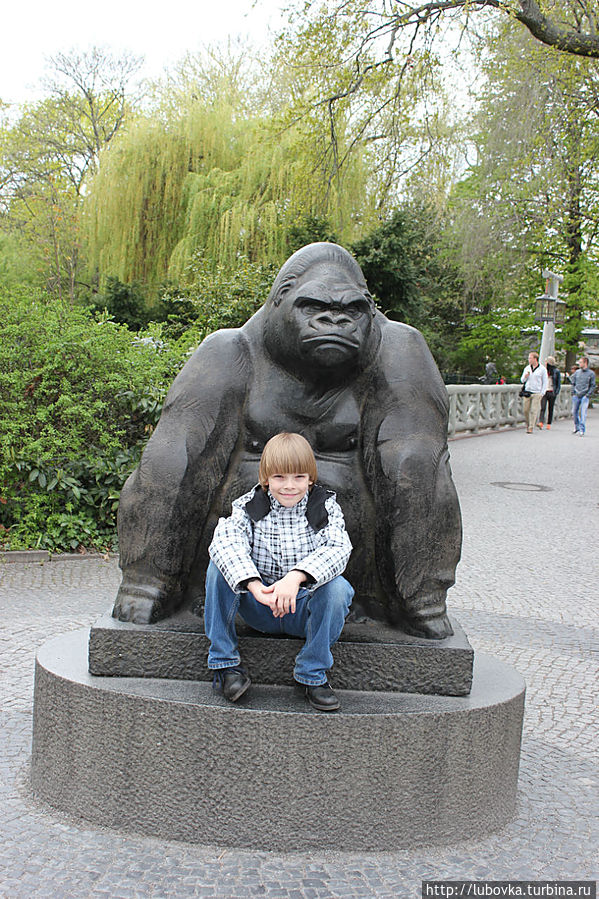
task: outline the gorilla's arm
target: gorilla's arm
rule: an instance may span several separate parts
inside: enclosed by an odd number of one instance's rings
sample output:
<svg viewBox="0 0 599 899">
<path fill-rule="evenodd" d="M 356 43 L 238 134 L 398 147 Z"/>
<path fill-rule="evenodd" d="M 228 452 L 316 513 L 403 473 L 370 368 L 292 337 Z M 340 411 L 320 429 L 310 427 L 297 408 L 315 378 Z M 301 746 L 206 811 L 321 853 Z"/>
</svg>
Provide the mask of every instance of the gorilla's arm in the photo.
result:
<svg viewBox="0 0 599 899">
<path fill-rule="evenodd" d="M 222 480 L 239 433 L 239 415 L 249 378 L 249 357 L 245 341 L 239 330 L 218 331 L 204 341 L 176 378 L 168 394 L 159 423 L 144 452 L 139 466 L 128 479 L 121 494 L 118 518 L 120 561 L 123 577 L 113 612 L 114 617 L 139 623 L 156 620 L 170 613 L 180 601 L 185 580 L 192 563 L 196 547 L 216 490 Z"/>
<path fill-rule="evenodd" d="M 447 445 L 447 392 L 426 343 L 418 331 L 406 325 L 383 321 L 381 325 L 382 339 L 376 364 L 373 391 L 364 413 L 363 439 L 365 467 L 377 508 L 376 554 L 394 623 L 415 634 L 436 638 L 448 636 L 452 631 L 446 615 L 446 591 L 454 582 L 461 544 L 461 517 L 457 496 L 451 475 Z"/>
</svg>

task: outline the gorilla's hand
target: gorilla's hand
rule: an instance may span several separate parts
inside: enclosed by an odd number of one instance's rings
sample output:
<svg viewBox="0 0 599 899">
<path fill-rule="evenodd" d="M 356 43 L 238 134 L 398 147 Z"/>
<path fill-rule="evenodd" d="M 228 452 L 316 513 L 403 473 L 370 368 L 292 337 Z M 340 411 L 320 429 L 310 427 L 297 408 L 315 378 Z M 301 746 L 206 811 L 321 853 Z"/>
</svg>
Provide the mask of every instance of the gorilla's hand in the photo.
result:
<svg viewBox="0 0 599 899">
<path fill-rule="evenodd" d="M 445 611 L 438 612 L 438 593 L 431 596 L 424 596 L 417 599 L 412 598 L 411 604 L 421 603 L 420 609 L 412 611 L 411 615 L 406 615 L 402 620 L 402 629 L 413 635 L 430 639 L 440 640 L 453 635 L 453 628 Z M 429 608 L 429 603 L 437 604 L 437 610 Z"/>
<path fill-rule="evenodd" d="M 451 636 L 454 632 L 447 615 L 443 615 L 433 618 L 421 620 L 416 620 L 412 619 L 409 623 L 404 624 L 404 629 L 416 636 L 439 640 Z"/>
<path fill-rule="evenodd" d="M 166 604 L 166 592 L 152 585 L 129 584 L 123 582 L 119 589 L 113 610 L 112 616 L 122 621 L 126 621 L 138 624 L 146 624 L 159 620 L 163 615 L 163 610 Z"/>
</svg>

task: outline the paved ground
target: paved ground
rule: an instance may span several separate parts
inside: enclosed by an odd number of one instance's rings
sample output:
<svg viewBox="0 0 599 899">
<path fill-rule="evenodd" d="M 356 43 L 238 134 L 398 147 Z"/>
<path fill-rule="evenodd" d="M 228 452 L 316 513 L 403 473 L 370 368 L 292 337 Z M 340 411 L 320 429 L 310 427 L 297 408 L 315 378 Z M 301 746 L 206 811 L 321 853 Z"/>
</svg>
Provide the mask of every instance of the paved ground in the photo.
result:
<svg viewBox="0 0 599 899">
<path fill-rule="evenodd" d="M 34 652 L 47 637 L 89 624 L 110 605 L 119 580 L 116 562 L 92 560 L 0 564 L 0 702 L 0 897 L 156 897 L 274 897 L 278 899 L 328 899 L 332 897 L 418 897 L 422 879 L 593 879 L 597 877 L 598 742 L 597 697 L 599 558 L 599 408 L 589 412 L 589 432 L 584 439 L 572 436 L 569 421 L 558 422 L 551 431 L 527 435 L 520 429 L 451 442 L 452 465 L 463 509 L 465 537 L 457 584 L 450 594 L 450 610 L 461 621 L 475 649 L 488 652 L 515 666 L 524 676 L 528 687 L 521 765 L 519 806 L 516 820 L 494 836 L 449 847 L 378 853 L 322 853 L 237 851 L 217 847 L 163 842 L 94 828 L 81 821 L 68 820 L 33 799 L 28 786 Z"/>
</svg>

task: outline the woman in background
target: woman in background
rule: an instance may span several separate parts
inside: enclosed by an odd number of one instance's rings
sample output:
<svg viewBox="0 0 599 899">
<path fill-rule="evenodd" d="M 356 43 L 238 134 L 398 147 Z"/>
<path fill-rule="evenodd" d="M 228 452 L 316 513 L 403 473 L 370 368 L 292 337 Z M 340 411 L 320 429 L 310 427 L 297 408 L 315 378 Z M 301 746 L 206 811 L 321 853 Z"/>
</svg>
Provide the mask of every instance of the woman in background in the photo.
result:
<svg viewBox="0 0 599 899">
<path fill-rule="evenodd" d="M 543 430 L 545 418 L 545 412 L 547 408 L 547 429 L 551 429 L 555 400 L 561 389 L 561 374 L 556 365 L 556 361 L 553 356 L 549 356 L 546 360 L 545 365 L 547 370 L 548 380 L 547 389 L 541 400 L 540 414 L 537 426 Z"/>
</svg>

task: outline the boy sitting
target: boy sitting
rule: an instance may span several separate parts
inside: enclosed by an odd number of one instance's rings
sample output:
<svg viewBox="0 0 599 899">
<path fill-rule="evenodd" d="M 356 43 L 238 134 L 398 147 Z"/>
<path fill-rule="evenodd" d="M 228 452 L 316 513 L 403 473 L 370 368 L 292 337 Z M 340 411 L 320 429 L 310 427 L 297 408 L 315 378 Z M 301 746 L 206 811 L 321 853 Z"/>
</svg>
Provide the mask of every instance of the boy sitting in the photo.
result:
<svg viewBox="0 0 599 899">
<path fill-rule="evenodd" d="M 327 681 L 327 673 L 333 663 L 331 648 L 341 634 L 354 592 L 351 586 L 341 575 L 347 564 L 352 548 L 345 526 L 342 512 L 332 492 L 316 484 L 317 470 L 315 458 L 309 443 L 300 434 L 282 433 L 270 439 L 264 447 L 259 466 L 259 485 L 232 503 L 232 516 L 219 519 L 209 550 L 210 562 L 206 577 L 205 630 L 210 642 L 207 666 L 215 671 L 214 684 L 231 703 L 237 701 L 249 688 L 251 681 L 241 666 L 235 624 L 236 612 L 256 631 L 304 638 L 306 642 L 295 660 L 294 679 L 305 688 L 305 695 L 313 707 L 321 711 L 335 711 L 341 705 Z"/>
</svg>

